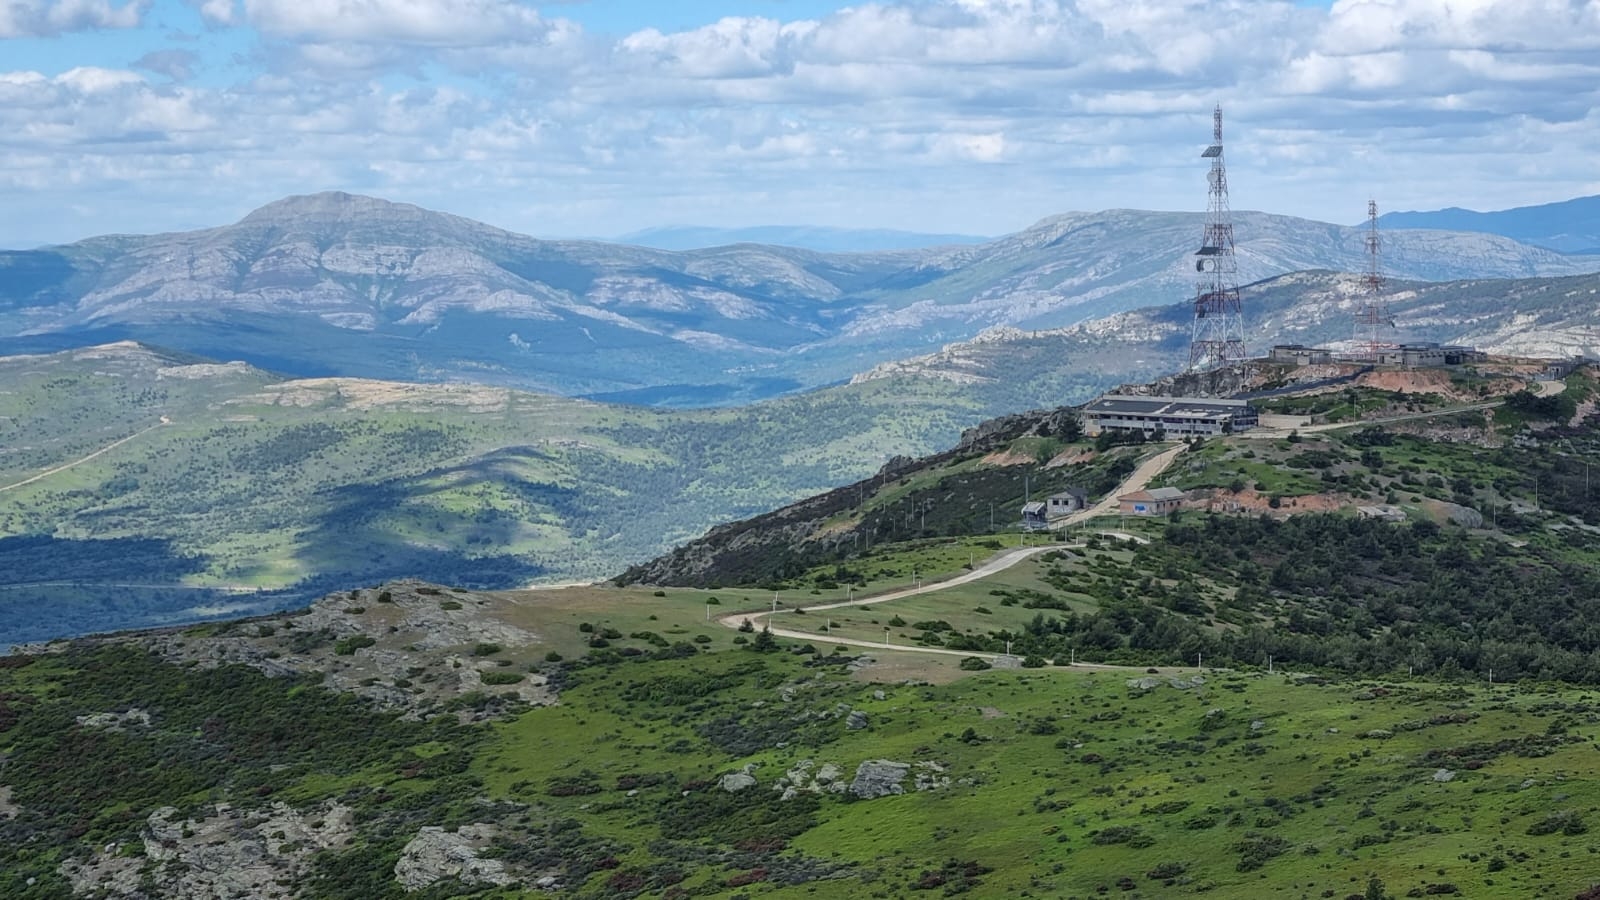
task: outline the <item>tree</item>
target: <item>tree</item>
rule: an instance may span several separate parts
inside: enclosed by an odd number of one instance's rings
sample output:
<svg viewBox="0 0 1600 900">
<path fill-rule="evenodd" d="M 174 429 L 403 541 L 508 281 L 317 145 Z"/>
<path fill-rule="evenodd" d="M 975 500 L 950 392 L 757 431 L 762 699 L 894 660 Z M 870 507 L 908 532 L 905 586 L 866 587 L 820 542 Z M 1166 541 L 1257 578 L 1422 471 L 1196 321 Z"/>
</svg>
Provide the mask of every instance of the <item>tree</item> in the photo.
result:
<svg viewBox="0 0 1600 900">
<path fill-rule="evenodd" d="M 779 648 L 775 638 L 772 634 L 769 626 L 764 626 L 751 645 L 751 649 L 757 652 L 770 652 L 775 651 Z"/>
</svg>

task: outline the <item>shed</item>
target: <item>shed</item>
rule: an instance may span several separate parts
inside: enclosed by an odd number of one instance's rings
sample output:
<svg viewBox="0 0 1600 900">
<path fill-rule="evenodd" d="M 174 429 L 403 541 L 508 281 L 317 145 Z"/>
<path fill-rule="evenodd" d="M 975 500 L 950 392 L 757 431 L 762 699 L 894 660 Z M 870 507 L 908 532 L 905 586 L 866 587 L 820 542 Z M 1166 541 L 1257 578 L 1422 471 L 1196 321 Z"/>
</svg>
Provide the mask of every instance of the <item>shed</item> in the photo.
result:
<svg viewBox="0 0 1600 900">
<path fill-rule="evenodd" d="M 1138 491 L 1117 497 L 1122 514 L 1154 516 L 1167 514 L 1178 509 L 1187 495 L 1177 488 L 1164 487 Z"/>
</svg>

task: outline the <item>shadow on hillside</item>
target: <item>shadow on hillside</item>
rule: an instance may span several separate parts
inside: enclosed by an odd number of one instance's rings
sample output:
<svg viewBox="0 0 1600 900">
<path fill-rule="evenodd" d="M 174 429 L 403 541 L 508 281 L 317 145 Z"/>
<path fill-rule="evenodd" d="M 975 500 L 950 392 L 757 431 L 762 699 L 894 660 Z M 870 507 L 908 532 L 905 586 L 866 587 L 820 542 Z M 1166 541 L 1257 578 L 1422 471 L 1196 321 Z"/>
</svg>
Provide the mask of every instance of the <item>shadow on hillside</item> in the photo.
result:
<svg viewBox="0 0 1600 900">
<path fill-rule="evenodd" d="M 545 509 L 564 520 L 577 512 L 577 491 L 555 485 L 525 480 L 518 469 L 520 461 L 540 456 L 534 448 L 507 448 L 477 461 L 380 483 L 344 486 L 319 495 L 325 508 L 315 527 L 306 534 L 300 558 L 317 575 L 305 582 L 341 588 L 399 577 L 412 577 L 462 587 L 493 589 L 521 586 L 545 572 L 547 568 L 526 554 L 503 552 L 518 540 L 525 521 L 513 512 L 486 506 L 455 512 L 424 502 L 431 495 L 489 483 L 509 491 L 528 505 Z"/>
</svg>

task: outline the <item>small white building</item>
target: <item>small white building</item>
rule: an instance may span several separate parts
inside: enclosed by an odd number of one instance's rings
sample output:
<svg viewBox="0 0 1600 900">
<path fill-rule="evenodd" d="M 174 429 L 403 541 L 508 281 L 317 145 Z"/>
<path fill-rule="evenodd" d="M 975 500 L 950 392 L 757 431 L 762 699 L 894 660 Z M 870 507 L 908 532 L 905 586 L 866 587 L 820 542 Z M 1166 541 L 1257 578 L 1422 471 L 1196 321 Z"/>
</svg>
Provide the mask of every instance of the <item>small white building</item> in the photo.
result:
<svg viewBox="0 0 1600 900">
<path fill-rule="evenodd" d="M 1047 515 L 1049 519 L 1060 518 L 1087 509 L 1089 505 L 1086 490 L 1074 487 L 1046 497 Z"/>
</svg>

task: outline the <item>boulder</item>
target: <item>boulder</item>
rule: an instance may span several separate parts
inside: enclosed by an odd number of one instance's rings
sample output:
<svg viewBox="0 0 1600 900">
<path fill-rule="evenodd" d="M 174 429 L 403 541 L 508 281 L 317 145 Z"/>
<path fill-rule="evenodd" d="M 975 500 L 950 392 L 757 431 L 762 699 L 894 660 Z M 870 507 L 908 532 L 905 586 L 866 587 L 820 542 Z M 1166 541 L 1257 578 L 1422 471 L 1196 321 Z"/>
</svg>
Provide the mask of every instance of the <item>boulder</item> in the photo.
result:
<svg viewBox="0 0 1600 900">
<path fill-rule="evenodd" d="M 476 851 L 493 836 L 493 825 L 463 825 L 453 833 L 436 826 L 425 826 L 404 848 L 394 870 L 396 878 L 407 891 L 419 890 L 447 878 L 454 878 L 464 883 L 506 886 L 515 881 L 501 860 L 479 858 Z"/>
<path fill-rule="evenodd" d="M 868 717 L 865 713 L 858 710 L 853 710 L 849 714 L 846 720 L 846 727 L 850 730 L 859 730 L 867 728 L 869 723 Z"/>
<path fill-rule="evenodd" d="M 869 760 L 861 763 L 848 789 L 850 794 L 861 799 L 870 799 L 905 793 L 902 784 L 911 768 L 909 764 L 887 760 Z"/>
<path fill-rule="evenodd" d="M 722 790 L 732 793 L 738 792 L 756 786 L 757 780 L 750 774 L 742 772 L 724 774 L 719 780 L 718 785 Z"/>
</svg>

